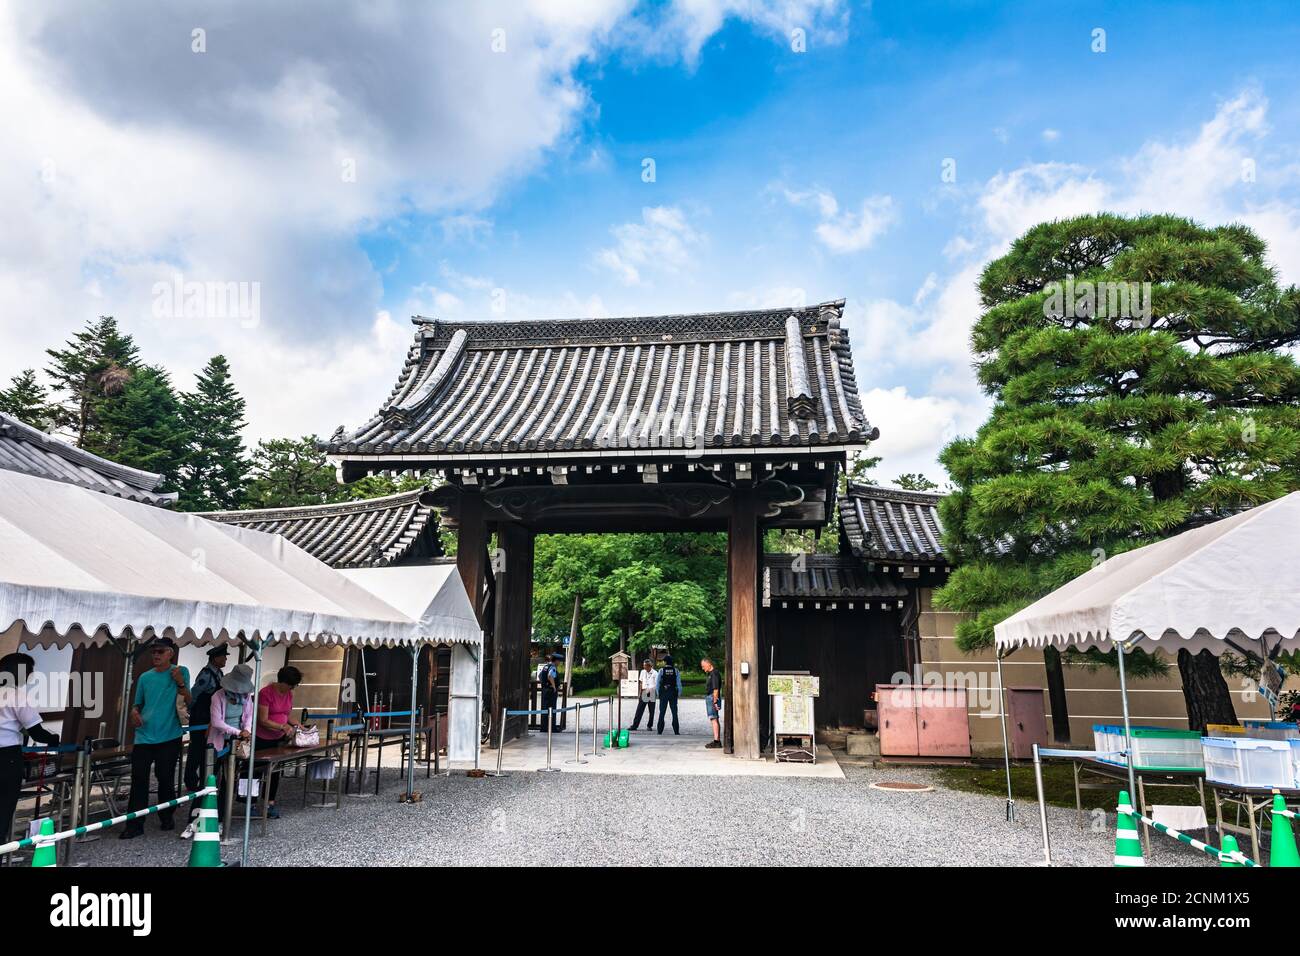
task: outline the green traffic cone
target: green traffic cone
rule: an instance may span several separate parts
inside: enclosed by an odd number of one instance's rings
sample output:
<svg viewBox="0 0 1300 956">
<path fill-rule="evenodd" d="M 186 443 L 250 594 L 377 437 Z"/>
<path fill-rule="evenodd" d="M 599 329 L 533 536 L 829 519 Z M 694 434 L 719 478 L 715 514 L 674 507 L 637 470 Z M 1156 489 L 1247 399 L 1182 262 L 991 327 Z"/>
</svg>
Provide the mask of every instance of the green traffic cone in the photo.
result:
<svg viewBox="0 0 1300 956">
<path fill-rule="evenodd" d="M 1273 800 L 1269 866 L 1274 867 L 1300 867 L 1300 859 L 1291 819 L 1277 811 L 1286 811 L 1285 799 L 1279 794 L 1275 794 Z"/>
<path fill-rule="evenodd" d="M 53 842 L 41 843 L 39 837 L 33 854 L 31 867 L 57 867 L 56 846 Z M 55 834 L 53 820 L 45 817 L 41 822 L 39 830 L 40 837 L 49 837 Z"/>
<path fill-rule="evenodd" d="M 1244 867 L 1245 865 L 1232 857 L 1228 854 L 1239 853 L 1239 847 L 1234 837 L 1226 834 L 1223 838 L 1220 857 L 1220 867 Z"/>
<path fill-rule="evenodd" d="M 215 790 L 201 799 L 198 814 L 197 825 L 192 838 L 192 843 L 188 867 L 222 867 L 220 852 L 220 840 L 217 805 L 217 797 Z M 217 783 L 214 775 L 208 775 L 205 787 L 215 788 Z"/>
<path fill-rule="evenodd" d="M 1128 792 L 1120 791 L 1117 809 L 1117 825 L 1114 862 L 1115 867 L 1144 867 L 1145 861 L 1142 852 L 1138 829 L 1138 822 L 1134 816 Z"/>
</svg>

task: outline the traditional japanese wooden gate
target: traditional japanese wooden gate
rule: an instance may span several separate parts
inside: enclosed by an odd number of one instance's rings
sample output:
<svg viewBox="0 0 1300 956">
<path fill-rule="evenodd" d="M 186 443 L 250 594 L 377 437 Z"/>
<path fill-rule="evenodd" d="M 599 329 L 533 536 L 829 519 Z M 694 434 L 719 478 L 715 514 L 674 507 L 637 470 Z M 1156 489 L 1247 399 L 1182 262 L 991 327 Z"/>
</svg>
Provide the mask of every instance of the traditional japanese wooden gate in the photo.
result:
<svg viewBox="0 0 1300 956">
<path fill-rule="evenodd" d="M 670 531 L 727 531 L 728 543 L 727 751 L 750 759 L 760 755 L 759 609 L 762 533 L 767 527 L 821 528 L 833 513 L 837 483 L 847 452 L 877 435 L 862 415 L 847 337 L 840 327 L 842 300 L 809 308 L 624 319 L 453 323 L 416 318 L 417 336 L 392 396 L 376 416 L 350 436 L 337 432 L 327 449 L 345 481 L 378 471 L 434 472 L 444 483 L 424 497 L 458 533 L 457 562 L 469 595 L 484 595 L 489 574 L 496 578 L 492 620 L 479 602 L 492 660 L 489 695 L 494 709 L 525 707 L 531 622 L 534 537 L 541 533 Z"/>
</svg>

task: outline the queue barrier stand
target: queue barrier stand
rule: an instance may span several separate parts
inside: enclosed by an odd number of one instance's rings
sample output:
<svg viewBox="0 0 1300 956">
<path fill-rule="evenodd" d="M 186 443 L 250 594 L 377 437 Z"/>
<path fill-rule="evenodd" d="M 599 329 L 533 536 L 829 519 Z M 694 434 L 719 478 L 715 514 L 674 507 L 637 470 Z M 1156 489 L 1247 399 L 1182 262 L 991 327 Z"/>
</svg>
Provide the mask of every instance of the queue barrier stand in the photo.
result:
<svg viewBox="0 0 1300 956">
<path fill-rule="evenodd" d="M 1128 792 L 1120 791 L 1117 807 L 1117 828 L 1115 866 L 1138 867 L 1145 865 L 1136 829 L 1139 823 L 1173 838 L 1218 860 L 1221 866 L 1242 867 L 1257 867 L 1257 863 L 1241 852 L 1234 837 L 1230 835 L 1223 835 L 1221 849 L 1193 838 L 1176 829 L 1157 822 L 1137 812 L 1131 805 Z"/>
<path fill-rule="evenodd" d="M 1269 867 L 1300 867 L 1300 852 L 1298 852 L 1293 823 L 1299 816 L 1286 808 L 1285 801 L 1280 793 L 1275 793 L 1271 810 L 1271 821 Z"/>
<path fill-rule="evenodd" d="M 148 816 L 167 809 L 172 809 L 186 803 L 216 792 L 215 781 L 211 785 L 202 789 L 138 811 L 130 811 L 125 814 L 91 824 L 82 825 L 57 833 L 53 832 L 53 819 L 46 817 L 42 821 L 38 836 L 20 839 L 0 846 L 0 856 L 5 854 L 29 847 L 35 847 L 37 851 L 46 848 L 53 852 L 54 844 L 64 840 Z"/>
</svg>

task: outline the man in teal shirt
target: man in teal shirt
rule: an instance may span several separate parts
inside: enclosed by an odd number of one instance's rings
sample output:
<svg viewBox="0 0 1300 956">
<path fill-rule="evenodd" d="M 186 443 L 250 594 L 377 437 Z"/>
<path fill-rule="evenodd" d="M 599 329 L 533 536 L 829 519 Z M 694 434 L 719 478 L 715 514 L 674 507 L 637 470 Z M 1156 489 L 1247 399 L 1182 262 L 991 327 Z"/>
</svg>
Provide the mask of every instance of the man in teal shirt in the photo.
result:
<svg viewBox="0 0 1300 956">
<path fill-rule="evenodd" d="M 178 647 L 171 638 L 158 638 L 150 646 L 154 668 L 141 674 L 138 679 L 130 719 L 135 731 L 134 743 L 131 753 L 132 774 L 128 811 L 136 811 L 149 807 L 150 773 L 152 768 L 158 783 L 158 803 L 166 802 L 176 797 L 176 774 L 182 747 L 182 728 L 176 707 L 178 695 L 190 703 L 189 676 L 186 668 L 173 666 Z M 127 822 L 119 838 L 130 839 L 144 834 L 143 818 Z M 174 808 L 158 812 L 162 830 L 174 830 Z"/>
</svg>

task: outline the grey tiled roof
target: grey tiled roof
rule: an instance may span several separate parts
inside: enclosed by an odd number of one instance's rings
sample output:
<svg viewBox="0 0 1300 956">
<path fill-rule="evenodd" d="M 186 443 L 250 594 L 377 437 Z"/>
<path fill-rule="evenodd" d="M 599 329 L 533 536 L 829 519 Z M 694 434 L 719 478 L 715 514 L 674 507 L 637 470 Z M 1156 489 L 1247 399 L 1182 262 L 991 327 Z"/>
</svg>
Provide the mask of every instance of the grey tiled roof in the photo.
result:
<svg viewBox="0 0 1300 956">
<path fill-rule="evenodd" d="M 440 457 L 480 453 L 489 458 L 512 453 L 605 451 L 611 448 L 701 448 L 703 454 L 726 453 L 728 449 L 858 444 L 874 435 L 860 405 L 847 335 L 840 326 L 843 301 L 804 308 L 633 318 L 553 320 L 530 322 L 452 322 L 417 319 L 418 330 L 394 391 L 376 415 L 353 433 L 332 438 L 327 451 L 336 457 L 398 455 Z"/>
<path fill-rule="evenodd" d="M 319 560 L 336 568 L 380 567 L 440 554 L 436 534 L 437 518 L 433 509 L 419 502 L 422 489 L 386 497 L 326 505 L 203 513 L 205 517 L 221 522 L 281 535 Z"/>
<path fill-rule="evenodd" d="M 893 489 L 850 482 L 846 492 L 839 504 L 840 523 L 844 542 L 854 556 L 882 561 L 945 562 L 938 508 L 942 495 Z"/>
<path fill-rule="evenodd" d="M 891 608 L 897 606 L 897 601 L 907 596 L 906 588 L 886 575 L 868 572 L 858 559 L 846 555 L 816 554 L 804 556 L 803 570 L 793 568 L 796 555 L 769 553 L 764 555 L 763 586 L 763 602 L 766 607 L 780 602 L 801 601 L 871 602 L 871 606 L 883 605 Z"/>
<path fill-rule="evenodd" d="M 160 475 L 124 466 L 100 457 L 36 429 L 7 414 L 0 413 L 0 468 L 54 480 L 134 501 L 169 508 L 177 499 L 176 493 L 160 493 L 155 490 L 162 480 Z"/>
</svg>

